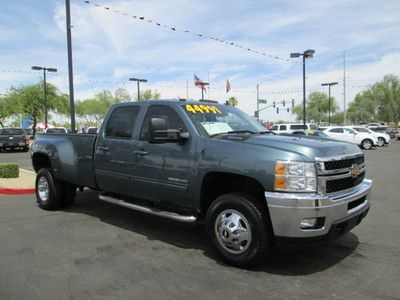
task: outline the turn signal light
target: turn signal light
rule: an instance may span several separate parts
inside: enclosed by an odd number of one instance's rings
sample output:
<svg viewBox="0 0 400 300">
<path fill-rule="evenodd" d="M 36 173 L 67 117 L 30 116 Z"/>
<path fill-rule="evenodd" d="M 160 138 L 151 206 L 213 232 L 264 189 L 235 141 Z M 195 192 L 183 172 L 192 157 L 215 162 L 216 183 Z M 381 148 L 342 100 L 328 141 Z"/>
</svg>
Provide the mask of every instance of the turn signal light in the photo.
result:
<svg viewBox="0 0 400 300">
<path fill-rule="evenodd" d="M 286 189 L 286 178 L 284 177 L 276 177 L 275 180 L 275 189 Z"/>
<path fill-rule="evenodd" d="M 286 173 L 287 164 L 278 162 L 275 165 L 275 175 L 285 175 Z"/>
</svg>

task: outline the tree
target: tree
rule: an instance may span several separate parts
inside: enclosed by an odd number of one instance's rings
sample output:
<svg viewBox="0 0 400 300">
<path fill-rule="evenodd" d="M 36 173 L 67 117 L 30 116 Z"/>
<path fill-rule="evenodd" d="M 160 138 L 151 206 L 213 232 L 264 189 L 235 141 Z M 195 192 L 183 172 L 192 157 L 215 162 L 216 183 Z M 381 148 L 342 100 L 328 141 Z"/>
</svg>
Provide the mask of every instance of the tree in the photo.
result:
<svg viewBox="0 0 400 300">
<path fill-rule="evenodd" d="M 232 96 L 228 99 L 228 105 L 234 107 L 236 107 L 237 106 L 239 101 L 238 101 L 236 97 Z"/>
<path fill-rule="evenodd" d="M 18 111 L 18 105 L 15 105 L 15 103 L 13 103 L 11 98 L 7 97 L 6 95 L 2 95 L 0 98 L 0 126 L 4 127 L 2 120 L 17 113 Z"/>
<path fill-rule="evenodd" d="M 351 102 L 347 111 L 347 117 L 351 122 L 355 124 L 360 123 L 367 123 L 372 121 L 376 118 L 377 114 L 377 103 L 375 100 L 372 89 L 367 90 L 357 94 L 353 102 Z"/>
<path fill-rule="evenodd" d="M 33 117 L 33 137 L 36 133 L 36 125 L 39 119 L 43 117 L 45 104 L 43 92 L 43 82 L 38 82 L 40 83 L 30 85 L 22 86 L 18 88 L 12 87 L 6 97 L 15 108 L 14 108 L 17 113 L 23 113 Z M 67 95 L 60 93 L 54 85 L 47 83 L 47 103 L 48 111 L 53 110 L 64 115 L 69 109 L 69 105 L 67 99 Z"/>
<path fill-rule="evenodd" d="M 329 104 L 329 97 L 325 93 L 321 92 L 313 92 L 309 94 L 306 105 L 306 117 L 308 122 L 312 121 L 318 124 L 318 126 L 321 122 L 325 122 L 328 120 Z M 299 104 L 293 108 L 293 112 L 296 116 L 297 120 L 303 120 L 303 104 Z M 334 98 L 335 97 L 331 97 L 331 116 L 338 110 L 338 106 Z"/>
<path fill-rule="evenodd" d="M 398 77 L 394 75 L 385 75 L 383 81 L 374 84 L 371 91 L 373 95 L 374 99 L 377 104 L 377 109 L 379 118 L 385 122 L 389 122 L 394 121 L 397 129 L 398 123 L 400 120 L 400 81 Z"/>
<path fill-rule="evenodd" d="M 140 93 L 140 99 L 139 101 L 156 100 L 160 99 L 160 94 L 156 89 L 154 92 L 150 89 L 147 89 Z M 138 100 L 138 98 L 136 95 L 136 100 Z"/>
</svg>

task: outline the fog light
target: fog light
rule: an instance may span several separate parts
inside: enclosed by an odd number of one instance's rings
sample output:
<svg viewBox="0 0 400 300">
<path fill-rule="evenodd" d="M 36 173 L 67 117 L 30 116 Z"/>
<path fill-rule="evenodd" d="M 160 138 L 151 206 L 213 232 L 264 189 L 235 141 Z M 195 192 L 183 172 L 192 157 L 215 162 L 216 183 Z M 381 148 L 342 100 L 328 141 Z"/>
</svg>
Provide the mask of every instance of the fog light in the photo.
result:
<svg viewBox="0 0 400 300">
<path fill-rule="evenodd" d="M 309 219 L 304 219 L 302 220 L 300 225 L 301 229 L 307 229 L 314 228 L 316 226 L 317 222 L 317 218 L 307 218 Z"/>
<path fill-rule="evenodd" d="M 324 226 L 325 221 L 325 217 L 319 217 L 317 218 L 306 218 L 302 220 L 300 224 L 300 228 L 303 230 L 312 229 L 322 229 Z"/>
</svg>

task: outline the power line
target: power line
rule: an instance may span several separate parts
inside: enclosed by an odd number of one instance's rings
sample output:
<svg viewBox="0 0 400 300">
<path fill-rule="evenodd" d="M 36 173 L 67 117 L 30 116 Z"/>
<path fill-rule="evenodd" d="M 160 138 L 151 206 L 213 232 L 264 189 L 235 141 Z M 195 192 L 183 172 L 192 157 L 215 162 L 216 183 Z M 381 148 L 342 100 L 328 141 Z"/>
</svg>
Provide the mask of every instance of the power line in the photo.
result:
<svg viewBox="0 0 400 300">
<path fill-rule="evenodd" d="M 253 53 L 278 60 L 283 61 L 290 62 L 289 58 L 284 58 L 251 48 L 242 45 L 235 42 L 229 41 L 219 38 L 214 37 L 203 33 L 199 33 L 195 32 L 185 29 L 184 30 L 164 24 L 160 22 L 149 19 L 143 16 L 129 15 L 126 11 L 116 10 L 111 8 L 97 3 L 92 3 L 89 1 L 82 1 L 85 3 L 94 7 L 101 8 L 110 12 L 117 14 L 119 14 L 130 17 L 135 20 L 149 23 L 161 28 L 165 28 L 170 30 L 174 32 L 179 32 L 187 34 L 191 34 L 197 37 L 214 41 L 226 45 L 230 46 L 237 47 L 245 51 Z"/>
</svg>

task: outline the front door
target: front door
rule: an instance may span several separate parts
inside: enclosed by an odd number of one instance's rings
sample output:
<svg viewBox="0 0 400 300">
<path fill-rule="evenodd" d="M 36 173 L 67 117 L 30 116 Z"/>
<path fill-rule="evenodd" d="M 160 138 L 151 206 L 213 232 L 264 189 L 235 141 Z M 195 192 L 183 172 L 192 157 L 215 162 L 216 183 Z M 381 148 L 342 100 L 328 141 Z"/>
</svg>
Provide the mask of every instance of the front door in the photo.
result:
<svg viewBox="0 0 400 300">
<path fill-rule="evenodd" d="M 130 195 L 133 191 L 133 187 L 129 180 L 132 164 L 132 150 L 134 146 L 133 132 L 140 108 L 138 105 L 127 105 L 125 106 L 117 106 L 112 112 L 102 132 L 98 136 L 94 151 L 95 155 L 94 166 L 96 179 L 99 186 L 102 190 L 109 191 L 124 195 Z"/>
<path fill-rule="evenodd" d="M 172 143 L 152 144 L 148 142 L 149 136 L 149 123 L 150 119 L 155 117 L 167 119 L 168 129 L 178 129 L 182 131 L 187 131 L 185 124 L 175 109 L 166 105 L 150 105 L 145 116 L 141 130 L 139 140 L 134 149 L 134 157 L 131 180 L 134 182 L 135 194 L 141 198 L 162 202 L 166 205 L 172 205 L 187 208 L 193 205 L 189 198 L 189 192 L 188 188 L 192 179 L 191 175 L 194 162 L 195 140 L 194 142 L 193 134 L 185 144 Z"/>
</svg>

